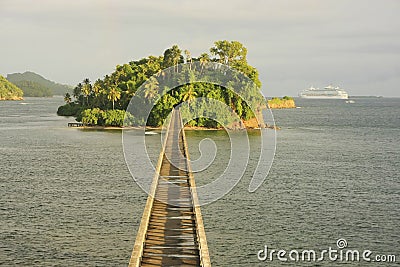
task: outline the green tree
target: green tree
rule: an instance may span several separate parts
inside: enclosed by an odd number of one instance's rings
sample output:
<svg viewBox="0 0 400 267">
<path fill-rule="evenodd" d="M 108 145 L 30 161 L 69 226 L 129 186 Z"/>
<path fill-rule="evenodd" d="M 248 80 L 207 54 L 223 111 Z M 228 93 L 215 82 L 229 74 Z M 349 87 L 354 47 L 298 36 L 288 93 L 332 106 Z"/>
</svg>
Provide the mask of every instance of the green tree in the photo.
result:
<svg viewBox="0 0 400 267">
<path fill-rule="evenodd" d="M 107 98 L 111 101 L 112 101 L 112 108 L 114 111 L 115 103 L 115 102 L 119 100 L 121 96 L 121 91 L 116 86 L 112 86 L 108 92 L 107 94 Z"/>
<path fill-rule="evenodd" d="M 179 63 L 183 63 L 183 59 L 182 52 L 177 45 L 173 45 L 172 47 L 166 50 L 165 49 L 162 66 L 164 68 L 168 68 L 174 66 L 174 70 L 177 72 L 179 71 L 177 66 Z"/>
<path fill-rule="evenodd" d="M 64 101 L 68 104 L 71 103 L 72 99 L 70 94 L 67 92 L 64 97 Z"/>
<path fill-rule="evenodd" d="M 82 95 L 82 85 L 83 84 L 79 83 L 78 84 L 73 90 L 73 95 L 75 99 L 79 102 Z"/>
<path fill-rule="evenodd" d="M 103 111 L 98 108 L 93 108 L 95 109 L 84 109 L 86 110 L 82 111 L 81 117 L 82 115 L 82 123 L 85 125 L 97 125 L 100 118 L 101 118 L 102 114 Z"/>
<path fill-rule="evenodd" d="M 246 62 L 247 50 L 240 42 L 236 41 L 230 41 L 225 40 L 221 41 L 217 41 L 214 43 L 214 47 L 211 48 L 210 51 L 213 55 L 217 56 L 220 63 L 225 64 L 229 66 L 235 61 L 237 61 Z"/>
<path fill-rule="evenodd" d="M 107 126 L 111 126 L 122 127 L 124 124 L 125 114 L 126 116 L 127 114 L 127 124 L 129 124 L 130 114 L 129 112 L 126 114 L 126 112 L 122 110 L 108 110 L 102 113 L 102 117 L 104 121 L 104 125 Z"/>
</svg>

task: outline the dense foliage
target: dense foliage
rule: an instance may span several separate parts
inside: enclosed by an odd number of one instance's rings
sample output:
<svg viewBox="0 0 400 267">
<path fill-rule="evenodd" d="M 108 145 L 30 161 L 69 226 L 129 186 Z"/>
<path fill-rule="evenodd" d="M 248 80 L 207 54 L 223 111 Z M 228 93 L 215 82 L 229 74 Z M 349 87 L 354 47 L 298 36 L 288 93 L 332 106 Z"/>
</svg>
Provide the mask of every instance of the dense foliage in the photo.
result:
<svg viewBox="0 0 400 267">
<path fill-rule="evenodd" d="M 223 102 L 230 107 L 244 120 L 251 118 L 255 115 L 244 101 L 230 89 L 207 82 L 195 82 L 181 86 L 169 91 L 170 85 L 178 80 L 189 76 L 191 80 L 195 81 L 195 76 L 200 74 L 211 79 L 215 75 L 212 70 L 205 67 L 210 62 L 222 63 L 244 74 L 253 81 L 254 86 L 248 89 L 248 94 L 253 100 L 257 101 L 259 109 L 265 107 L 264 98 L 260 97 L 259 89 L 261 85 L 258 76 L 258 71 L 247 63 L 247 50 L 241 43 L 234 41 L 217 41 L 210 50 L 210 54 L 204 53 L 196 58 L 192 58 L 188 50 L 183 51 L 176 45 L 166 50 L 162 56 L 152 56 L 116 66 L 116 71 L 92 83 L 89 79 L 85 79 L 75 87 L 72 94 L 74 102 L 69 94 L 65 95 L 66 104 L 58 109 L 58 115 L 74 115 L 78 121 L 94 125 L 114 125 L 110 121 L 111 114 L 105 115 L 110 110 L 126 110 L 133 96 L 143 102 L 149 101 L 154 98 L 161 97 L 152 110 L 146 124 L 150 126 L 160 126 L 171 110 L 176 105 L 183 102 L 190 102 L 199 97 L 212 98 Z M 196 119 L 190 125 L 215 127 L 217 124 L 206 119 Z M 229 86 L 241 85 L 242 81 L 238 79 L 228 82 Z M 138 88 L 144 83 L 145 91 L 141 96 L 138 92 Z M 173 71 L 176 75 L 168 76 L 165 72 L 166 67 Z M 131 119 L 134 124 L 143 121 L 142 117 Z M 183 66 L 179 63 L 188 63 Z M 139 111 L 132 114 L 141 113 Z"/>
<path fill-rule="evenodd" d="M 119 127 L 132 125 L 134 122 L 133 116 L 128 112 L 121 110 L 108 110 L 104 111 L 97 108 L 87 109 L 81 112 L 81 120 L 83 124 L 88 125 L 112 126 Z"/>
<path fill-rule="evenodd" d="M 28 81 L 22 80 L 24 81 L 17 81 L 13 83 L 24 91 L 24 96 L 31 97 L 49 97 L 53 96 L 53 93 L 51 89 L 40 84 L 36 82 Z"/>
<path fill-rule="evenodd" d="M 30 88 L 36 92 L 31 92 L 31 94 L 42 94 L 45 90 L 48 94 L 47 90 L 50 89 L 51 91 L 51 95 L 47 95 L 45 96 L 59 95 L 63 95 L 67 92 L 71 93 L 72 89 L 67 85 L 60 84 L 46 79 L 36 73 L 27 71 L 28 72 L 20 73 L 8 74 L 6 79 L 15 84 L 22 82 L 34 83 L 34 86 Z"/>
<path fill-rule="evenodd" d="M 10 82 L 4 77 L 0 75 L 0 100 L 17 100 L 22 99 L 23 93 L 23 91 L 15 85 Z"/>
<path fill-rule="evenodd" d="M 82 106 L 76 103 L 72 102 L 71 102 L 59 107 L 57 111 L 57 114 L 61 116 L 76 116 L 81 113 L 83 109 Z"/>
</svg>

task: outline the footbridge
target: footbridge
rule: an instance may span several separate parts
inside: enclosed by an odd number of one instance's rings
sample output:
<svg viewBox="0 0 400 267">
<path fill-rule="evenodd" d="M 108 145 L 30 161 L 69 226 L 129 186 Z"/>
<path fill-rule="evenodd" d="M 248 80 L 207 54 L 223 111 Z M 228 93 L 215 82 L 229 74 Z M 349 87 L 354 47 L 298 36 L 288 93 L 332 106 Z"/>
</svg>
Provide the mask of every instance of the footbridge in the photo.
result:
<svg viewBox="0 0 400 267">
<path fill-rule="evenodd" d="M 190 167 L 188 149 L 181 115 L 179 109 L 173 109 L 169 124 L 167 128 L 162 149 L 159 158 L 149 195 L 146 203 L 130 261 L 129 267 L 148 266 L 200 266 L 207 267 L 211 266 L 205 232 L 193 174 Z"/>
</svg>

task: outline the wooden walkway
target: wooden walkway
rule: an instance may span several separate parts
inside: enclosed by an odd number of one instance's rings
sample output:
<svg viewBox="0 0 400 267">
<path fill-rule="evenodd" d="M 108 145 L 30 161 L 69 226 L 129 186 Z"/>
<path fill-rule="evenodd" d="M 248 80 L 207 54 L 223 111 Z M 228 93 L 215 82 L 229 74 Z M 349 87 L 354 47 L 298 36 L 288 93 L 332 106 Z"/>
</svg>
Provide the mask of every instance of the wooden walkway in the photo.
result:
<svg viewBox="0 0 400 267">
<path fill-rule="evenodd" d="M 182 121 L 179 110 L 174 108 L 167 131 L 163 147 L 159 157 L 158 163 L 148 199 L 146 204 L 129 265 L 130 267 L 145 266 L 202 266 L 206 267 L 211 266 L 205 233 L 193 175 L 189 163 L 185 158 L 189 159 L 186 140 L 182 125 Z"/>
</svg>

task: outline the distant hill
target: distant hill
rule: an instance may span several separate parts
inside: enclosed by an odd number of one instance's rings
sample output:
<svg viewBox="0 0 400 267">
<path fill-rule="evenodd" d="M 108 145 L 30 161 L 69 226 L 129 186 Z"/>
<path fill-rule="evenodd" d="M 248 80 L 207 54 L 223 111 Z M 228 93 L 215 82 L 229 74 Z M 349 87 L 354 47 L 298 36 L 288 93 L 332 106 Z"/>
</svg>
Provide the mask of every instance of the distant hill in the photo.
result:
<svg viewBox="0 0 400 267">
<path fill-rule="evenodd" d="M 10 82 L 4 77 L 0 75 L 0 100 L 21 100 L 23 95 L 23 91 L 15 85 Z"/>
<path fill-rule="evenodd" d="M 15 85 L 23 90 L 24 94 L 24 96 L 29 97 L 52 97 L 53 95 L 53 91 L 49 88 L 44 86 L 39 83 L 25 80 L 21 81 L 18 81 L 14 82 Z"/>
<path fill-rule="evenodd" d="M 7 80 L 17 85 L 20 85 L 22 89 L 26 92 L 25 96 L 46 96 L 59 95 L 63 95 L 67 92 L 71 93 L 72 89 L 70 86 L 57 83 L 46 79 L 40 75 L 33 72 L 28 71 L 21 74 L 21 73 L 7 74 Z"/>
</svg>

